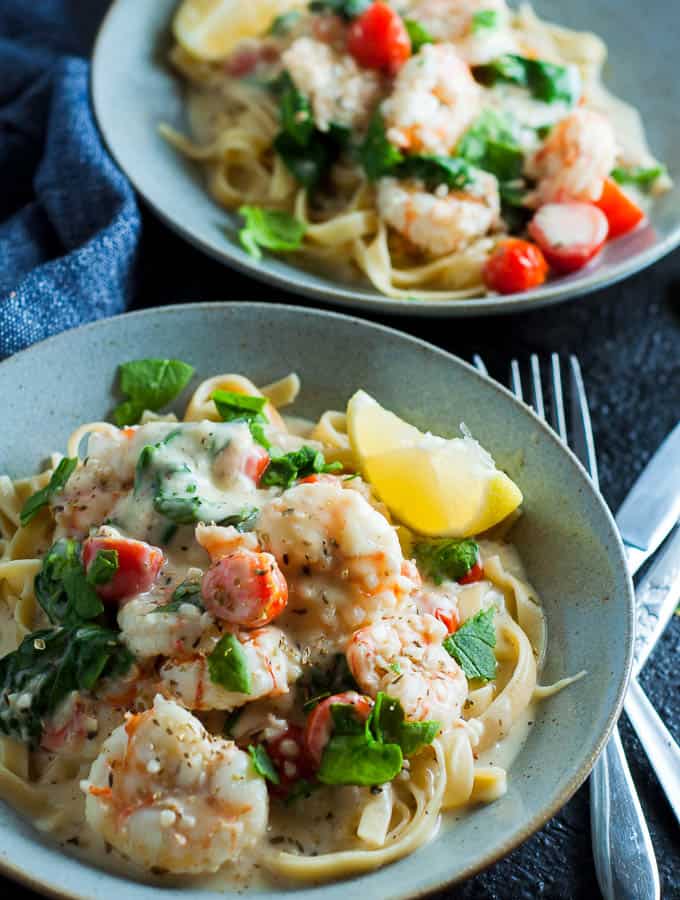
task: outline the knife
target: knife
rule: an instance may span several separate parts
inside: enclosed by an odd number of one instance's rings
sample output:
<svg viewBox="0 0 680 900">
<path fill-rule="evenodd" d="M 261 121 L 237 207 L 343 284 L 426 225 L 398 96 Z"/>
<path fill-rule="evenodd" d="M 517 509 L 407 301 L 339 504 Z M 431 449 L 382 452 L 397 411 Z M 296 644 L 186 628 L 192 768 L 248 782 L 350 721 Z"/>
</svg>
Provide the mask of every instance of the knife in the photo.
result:
<svg viewBox="0 0 680 900">
<path fill-rule="evenodd" d="M 616 522 L 623 540 L 631 575 L 635 574 L 646 560 L 656 551 L 680 518 L 680 421 L 660 446 L 635 483 L 618 511 Z"/>
</svg>

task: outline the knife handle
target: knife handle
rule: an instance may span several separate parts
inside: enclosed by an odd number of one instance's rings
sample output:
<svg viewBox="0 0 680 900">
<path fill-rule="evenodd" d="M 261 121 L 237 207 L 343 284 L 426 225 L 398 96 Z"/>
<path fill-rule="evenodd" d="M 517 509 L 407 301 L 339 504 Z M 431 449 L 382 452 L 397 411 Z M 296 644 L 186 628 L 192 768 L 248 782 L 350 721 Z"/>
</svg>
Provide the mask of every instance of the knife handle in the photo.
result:
<svg viewBox="0 0 680 900">
<path fill-rule="evenodd" d="M 631 679 L 624 705 L 626 713 L 638 736 L 677 819 L 680 823 L 680 748 L 658 715 L 636 679 Z"/>
<path fill-rule="evenodd" d="M 624 754 L 617 728 L 614 729 L 611 736 L 595 765 L 590 780 L 591 828 L 593 853 L 599 885 L 606 900 L 660 900 L 660 886 L 657 865 L 647 826 Z"/>
</svg>

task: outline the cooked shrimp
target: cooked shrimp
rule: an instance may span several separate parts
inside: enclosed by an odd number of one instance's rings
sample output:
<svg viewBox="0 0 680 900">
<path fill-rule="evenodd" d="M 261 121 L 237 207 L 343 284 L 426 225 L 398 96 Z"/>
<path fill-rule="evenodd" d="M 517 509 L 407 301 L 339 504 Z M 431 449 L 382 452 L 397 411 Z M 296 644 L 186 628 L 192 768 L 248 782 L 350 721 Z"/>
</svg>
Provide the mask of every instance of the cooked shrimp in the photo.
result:
<svg viewBox="0 0 680 900">
<path fill-rule="evenodd" d="M 403 181 L 390 177 L 382 178 L 378 184 L 377 203 L 380 214 L 385 221 L 414 245 L 431 256 L 441 256 L 455 251 L 486 234 L 498 223 L 500 214 L 500 202 L 497 182 L 494 176 L 480 171 L 476 178 L 475 184 L 463 191 L 449 191 L 444 185 L 433 193 L 426 191 L 419 181 Z"/>
<path fill-rule="evenodd" d="M 316 705 L 307 718 L 304 734 L 304 741 L 308 754 L 316 765 L 320 765 L 324 750 L 333 732 L 332 705 L 352 706 L 356 717 L 363 722 L 368 718 L 373 707 L 372 700 L 354 691 L 345 691 L 345 692 L 327 697 Z"/>
<path fill-rule="evenodd" d="M 276 558 L 286 577 L 289 589 L 289 624 L 304 628 L 318 628 L 337 637 L 344 630 L 352 630 L 384 614 L 394 613 L 402 607 L 415 586 L 408 573 L 395 530 L 357 491 L 344 489 L 340 479 L 296 485 L 262 507 L 258 530 L 261 542 Z"/>
<path fill-rule="evenodd" d="M 233 861 L 264 834 L 268 815 L 268 798 L 264 780 L 255 771 L 249 756 L 230 741 L 211 736 L 196 718 L 176 703 L 156 696 L 152 710 L 132 716 L 111 734 L 91 768 L 88 780 L 80 784 L 86 795 L 86 817 L 89 825 L 109 843 L 130 859 L 148 869 L 156 868 L 178 873 L 214 872 L 227 862 Z"/>
<path fill-rule="evenodd" d="M 290 684 L 301 675 L 297 655 L 281 630 L 272 626 L 267 626 L 256 630 L 240 633 L 236 635 L 245 657 L 245 662 L 250 678 L 250 689 L 248 693 L 232 691 L 211 680 L 209 658 L 222 635 L 216 629 L 202 637 L 201 642 L 188 658 L 166 661 L 160 669 L 160 677 L 169 693 L 190 709 L 201 710 L 231 710 L 246 703 L 265 697 L 275 697 L 288 692 Z"/>
<path fill-rule="evenodd" d="M 517 52 L 517 43 L 510 27 L 510 13 L 504 0 L 415 0 L 409 5 L 408 16 L 414 18 L 436 39 L 453 43 L 460 56 L 471 65 L 484 64 L 504 54 Z M 481 13 L 493 20 L 487 27 L 479 26 L 476 16 Z"/>
<path fill-rule="evenodd" d="M 119 610 L 117 619 L 123 642 L 138 659 L 149 659 L 157 656 L 172 657 L 186 657 L 205 632 L 214 622 L 212 615 L 190 602 L 173 603 L 171 609 L 166 611 L 165 607 L 171 602 L 170 597 L 151 596 L 147 595 L 131 599 Z"/>
<path fill-rule="evenodd" d="M 396 79 L 393 93 L 382 105 L 388 139 L 401 149 L 415 153 L 449 155 L 459 139 L 479 113 L 481 90 L 472 77 L 469 68 L 450 44 L 427 44 L 402 67 Z"/>
<path fill-rule="evenodd" d="M 197 543 L 207 551 L 212 563 L 238 550 L 246 549 L 257 551 L 261 550 L 256 534 L 252 532 L 240 532 L 233 526 L 227 526 L 207 525 L 200 523 L 196 526 L 195 535 Z"/>
<path fill-rule="evenodd" d="M 288 595 L 287 583 L 275 559 L 271 554 L 241 548 L 213 563 L 202 578 L 201 593 L 206 607 L 218 620 L 246 628 L 260 627 L 267 624 L 280 614 L 286 606 Z"/>
<path fill-rule="evenodd" d="M 467 682 L 463 671 L 441 645 L 447 634 L 447 627 L 432 616 L 412 614 L 407 616 L 386 618 L 356 632 L 349 643 L 346 654 L 350 669 L 359 686 L 373 698 L 380 690 L 401 701 L 407 717 L 417 720 L 431 719 L 440 722 L 443 729 L 450 727 L 459 717 L 468 692 Z"/>
<path fill-rule="evenodd" d="M 69 479 L 63 492 L 52 499 L 52 507 L 55 515 L 56 527 L 55 537 L 82 537 L 88 534 L 91 528 L 106 520 L 120 498 L 131 485 L 122 481 L 115 469 L 106 463 L 93 458 L 88 458 L 75 471 Z"/>
<path fill-rule="evenodd" d="M 617 153 L 615 134 L 608 120 L 597 112 L 579 107 L 554 127 L 541 147 L 528 162 L 527 173 L 539 181 L 532 198 L 534 206 L 550 202 L 559 202 L 568 200 L 595 201 L 600 198 L 605 181 L 614 165 Z"/>
<path fill-rule="evenodd" d="M 360 68 L 351 56 L 336 51 L 324 42 L 307 37 L 300 37 L 282 55 L 283 64 L 296 86 L 310 100 L 316 126 L 322 131 L 327 131 L 332 123 L 354 129 L 363 127 L 367 123 L 380 96 L 381 90 L 381 77 L 374 72 Z"/>
</svg>

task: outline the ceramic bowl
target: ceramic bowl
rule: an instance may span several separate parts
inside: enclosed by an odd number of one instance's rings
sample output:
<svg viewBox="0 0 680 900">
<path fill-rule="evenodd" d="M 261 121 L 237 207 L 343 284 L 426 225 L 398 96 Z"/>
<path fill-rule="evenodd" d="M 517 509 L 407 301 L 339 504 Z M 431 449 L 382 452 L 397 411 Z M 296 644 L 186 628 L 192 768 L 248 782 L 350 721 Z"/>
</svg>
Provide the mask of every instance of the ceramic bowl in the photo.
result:
<svg viewBox="0 0 680 900">
<path fill-rule="evenodd" d="M 213 257 L 262 280 L 305 295 L 348 306 L 409 315 L 462 316 L 513 312 L 565 301 L 617 281 L 654 262 L 680 243 L 680 183 L 655 204 L 648 225 L 606 246 L 598 261 L 577 274 L 555 280 L 534 291 L 502 297 L 496 296 L 443 301 L 394 300 L 379 293 L 363 280 L 345 282 L 306 271 L 293 263 L 270 255 L 256 262 L 243 249 L 237 240 L 238 218 L 219 207 L 206 192 L 199 167 L 187 161 L 158 134 L 158 124 L 164 121 L 186 132 L 180 83 L 171 73 L 165 59 L 170 43 L 169 25 L 178 0 L 114 0 L 95 46 L 92 70 L 92 96 L 97 122 L 112 154 L 145 200 L 172 229 Z M 645 6 L 644 40 L 640 40 L 639 5 L 631 0 L 573 0 L 568 5 L 556 0 L 536 0 L 535 10 L 545 18 L 576 29 L 595 31 L 608 42 L 610 53 L 605 74 L 606 84 L 616 93 L 641 109 L 653 152 L 676 174 L 680 173 L 680 85 L 675 64 L 679 25 L 668 14 L 667 0 L 648 0 Z"/>
<path fill-rule="evenodd" d="M 447 815 L 436 838 L 413 855 L 353 882 L 350 891 L 381 898 L 414 897 L 464 878 L 499 859 L 554 815 L 586 778 L 619 713 L 630 667 L 632 640 L 632 591 L 613 518 L 578 462 L 544 423 L 507 391 L 455 357 L 402 333 L 346 316 L 280 305 L 236 303 L 166 307 L 117 317 L 60 334 L 0 364 L 0 395 L 3 399 L 3 427 L 0 436 L 0 471 L 14 477 L 34 472 L 52 450 L 64 450 L 68 435 L 77 425 L 107 416 L 116 401 L 113 391 L 118 363 L 145 356 L 178 357 L 196 366 L 195 380 L 220 372 L 241 372 L 262 384 L 295 370 L 302 378 L 302 391 L 294 412 L 314 418 L 326 408 L 341 408 L 359 386 L 418 427 L 454 437 L 462 420 L 518 484 L 525 497 L 524 513 L 512 537 L 542 598 L 548 622 L 548 653 L 540 679 L 543 684 L 586 669 L 583 680 L 539 705 L 534 728 L 511 769 L 507 796 L 455 822 Z M 6 806 L 0 804 L 0 869 L 44 892 L 70 898 L 115 897 L 119 900 L 177 898 L 177 890 L 140 884 L 75 860 Z M 295 891 L 302 900 L 346 900 L 348 888 L 343 882 Z M 204 891 L 183 890 L 186 900 L 206 900 Z M 258 894 L 264 900 L 282 900 L 288 893 Z"/>
</svg>

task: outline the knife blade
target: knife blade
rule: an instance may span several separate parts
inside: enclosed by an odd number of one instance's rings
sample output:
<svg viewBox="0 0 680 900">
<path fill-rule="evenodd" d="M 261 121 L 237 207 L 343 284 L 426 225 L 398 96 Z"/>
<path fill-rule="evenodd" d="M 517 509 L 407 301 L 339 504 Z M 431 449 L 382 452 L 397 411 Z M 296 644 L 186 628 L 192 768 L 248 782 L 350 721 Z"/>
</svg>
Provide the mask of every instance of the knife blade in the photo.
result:
<svg viewBox="0 0 680 900">
<path fill-rule="evenodd" d="M 678 528 L 654 561 L 636 589 L 636 627 L 634 651 L 633 675 L 637 676 L 680 602 L 680 528 Z"/>
<path fill-rule="evenodd" d="M 658 548 L 680 518 L 680 421 L 660 446 L 635 483 L 617 513 L 616 522 L 623 540 L 631 574 L 635 574 L 641 566 Z"/>
</svg>

